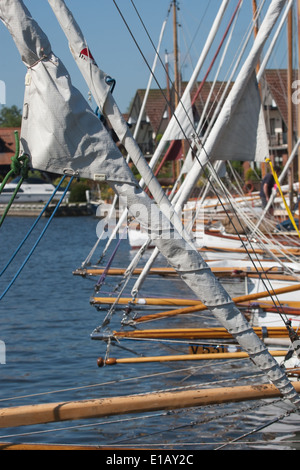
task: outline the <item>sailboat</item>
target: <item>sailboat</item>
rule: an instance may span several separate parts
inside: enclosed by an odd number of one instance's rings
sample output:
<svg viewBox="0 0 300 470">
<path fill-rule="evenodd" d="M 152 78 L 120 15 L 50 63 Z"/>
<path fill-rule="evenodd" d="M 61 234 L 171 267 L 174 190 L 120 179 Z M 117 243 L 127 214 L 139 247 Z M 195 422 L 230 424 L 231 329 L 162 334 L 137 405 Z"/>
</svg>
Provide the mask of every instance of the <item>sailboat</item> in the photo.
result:
<svg viewBox="0 0 300 470">
<path fill-rule="evenodd" d="M 188 312 L 163 312 L 163 318 L 207 310 L 218 326 L 200 331 L 188 331 L 188 342 L 198 339 L 227 340 L 225 355 L 212 353 L 214 360 L 249 358 L 269 382 L 257 386 L 224 387 L 219 390 L 205 388 L 189 391 L 163 392 L 60 403 L 45 403 L 21 407 L 1 408 L 0 423 L 1 428 L 135 413 L 145 411 L 169 410 L 221 403 L 259 399 L 278 398 L 288 409 L 285 414 L 297 413 L 299 408 L 299 383 L 292 383 L 286 371 L 275 358 L 286 358 L 286 350 L 269 350 L 263 340 L 265 332 L 253 329 L 237 304 L 240 299 L 234 301 L 198 251 L 191 234 L 182 224 L 180 211 L 199 175 L 199 169 L 215 160 L 227 160 L 229 153 L 233 152 L 232 139 L 234 128 L 240 121 L 239 114 L 249 100 L 253 105 L 256 123 L 263 121 L 254 72 L 259 57 L 272 29 L 278 20 L 286 2 L 282 0 L 272 0 L 253 46 L 239 74 L 239 79 L 232 88 L 205 143 L 193 163 L 181 191 L 176 194 L 174 202 L 167 197 L 140 151 L 113 97 L 108 77 L 98 66 L 73 15 L 62 0 L 48 0 L 68 40 L 71 52 L 100 109 L 115 131 L 143 178 L 142 182 L 135 179 L 127 163 L 111 138 L 104 125 L 92 111 L 79 91 L 72 85 L 69 75 L 60 60 L 53 52 L 48 38 L 31 16 L 22 0 L 0 3 L 0 17 L 11 34 L 27 68 L 23 118 L 20 141 L 22 155 L 27 155 L 33 168 L 56 173 L 71 178 L 84 177 L 98 181 L 106 181 L 126 204 L 126 209 L 147 231 L 150 239 L 194 297 L 194 303 Z M 101 325 L 92 332 L 92 339 L 101 340 L 106 347 L 105 358 L 97 360 L 99 366 L 134 362 L 125 358 L 117 359 L 110 356 L 111 348 L 123 338 L 128 341 L 131 335 L 110 330 L 109 326 L 114 312 L 111 308 L 106 314 Z M 137 362 L 207 361 L 213 358 L 208 353 L 133 358 Z M 141 332 L 136 326 L 146 320 L 133 314 L 138 291 L 136 287 L 122 317 L 121 328 Z M 292 346 L 291 354 L 298 353 L 298 335 L 291 325 L 286 322 L 284 332 L 275 329 L 269 332 L 269 337 L 286 336 Z M 261 155 L 266 144 L 265 134 L 258 134 L 252 142 L 251 149 L 253 156 Z M 177 127 L 185 102 L 184 96 L 171 126 Z M 156 332 L 162 338 L 174 335 L 182 339 L 184 331 L 176 332 L 170 331 Z M 215 21 L 219 22 L 229 2 L 223 1 Z M 153 331 L 143 332 L 148 340 L 155 339 Z M 149 197 L 143 189 L 145 184 L 154 199 Z M 100 279 L 96 287 L 100 289 L 104 279 Z M 229 348 L 237 348 L 232 357 Z M 220 142 L 220 136 L 227 138 Z M 192 143 L 197 147 L 197 139 Z"/>
</svg>

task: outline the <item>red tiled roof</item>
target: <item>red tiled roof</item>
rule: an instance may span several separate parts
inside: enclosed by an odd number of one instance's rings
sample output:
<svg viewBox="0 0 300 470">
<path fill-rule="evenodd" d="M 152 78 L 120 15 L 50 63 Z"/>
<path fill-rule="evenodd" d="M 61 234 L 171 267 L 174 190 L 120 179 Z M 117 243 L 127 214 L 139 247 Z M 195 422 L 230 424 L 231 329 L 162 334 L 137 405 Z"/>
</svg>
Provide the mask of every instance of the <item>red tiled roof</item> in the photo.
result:
<svg viewBox="0 0 300 470">
<path fill-rule="evenodd" d="M 166 90 L 154 89 L 150 89 L 145 109 L 145 111 L 151 123 L 152 129 L 156 134 L 160 128 L 163 116 L 168 106 L 166 94 Z M 226 85 L 222 82 L 217 82 L 210 97 L 212 82 L 207 82 L 201 87 L 201 91 L 198 95 L 194 105 L 199 115 L 201 115 L 205 104 L 209 97 L 209 104 L 206 117 L 210 117 L 215 109 L 218 102 Z M 136 91 L 141 105 L 146 91 L 143 88 Z M 200 84 L 198 83 L 193 87 L 191 94 L 191 99 L 193 100 Z M 183 82 L 181 86 L 181 95 L 187 86 L 187 82 Z M 173 99 L 171 99 L 171 104 L 172 106 Z M 229 90 L 230 90 L 232 85 L 230 85 Z"/>
<path fill-rule="evenodd" d="M 17 130 L 20 134 L 20 127 L 19 129 L 11 128 L 1 128 L 0 126 L 0 165 L 10 165 L 11 161 L 11 157 L 15 154 L 16 145 L 15 147 L 15 140 L 14 131 Z"/>
<path fill-rule="evenodd" d="M 165 97 L 160 89 L 151 89 L 148 96 L 145 109 L 146 114 L 149 118 L 153 131 L 156 132 L 158 131 L 165 111 L 167 107 L 167 103 Z M 140 88 L 137 92 L 140 100 L 141 105 L 145 95 L 146 90 Z"/>
</svg>

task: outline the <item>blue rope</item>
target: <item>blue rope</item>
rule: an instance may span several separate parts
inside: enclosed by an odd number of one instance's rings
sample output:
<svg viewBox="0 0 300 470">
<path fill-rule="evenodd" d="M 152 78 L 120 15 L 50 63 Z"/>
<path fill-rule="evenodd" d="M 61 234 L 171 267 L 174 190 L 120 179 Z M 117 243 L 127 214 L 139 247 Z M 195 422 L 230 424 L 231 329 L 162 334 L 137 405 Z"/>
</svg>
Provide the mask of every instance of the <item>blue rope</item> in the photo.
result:
<svg viewBox="0 0 300 470">
<path fill-rule="evenodd" d="M 108 75 L 105 79 L 105 81 L 109 86 L 110 84 L 110 92 L 113 93 L 116 84 L 116 80 L 109 76 Z M 99 106 L 97 106 L 95 112 L 96 116 L 99 118 L 101 122 L 105 122 L 106 120 L 104 116 L 100 111 Z"/>
<path fill-rule="evenodd" d="M 116 80 L 109 76 L 108 75 L 105 79 L 105 81 L 109 86 L 110 84 L 110 92 L 113 93 L 116 83 Z"/>
<path fill-rule="evenodd" d="M 15 281 L 25 266 L 31 256 L 38 245 L 50 224 L 56 213 L 68 190 L 70 185 L 74 178 L 75 177 L 72 177 L 69 182 L 64 192 L 49 219 L 49 220 L 45 226 L 37 240 L 27 256 L 17 272 L 5 290 L 1 295 L 0 297 L 0 301 L 1 301 Z"/>
<path fill-rule="evenodd" d="M 47 210 L 56 193 L 66 177 L 66 175 L 64 175 L 59 183 L 55 189 L 49 200 L 32 226 L 10 259 L 6 265 L 0 273 L 0 277 L 2 276 L 22 247 L 34 229 L 46 210 Z"/>
</svg>

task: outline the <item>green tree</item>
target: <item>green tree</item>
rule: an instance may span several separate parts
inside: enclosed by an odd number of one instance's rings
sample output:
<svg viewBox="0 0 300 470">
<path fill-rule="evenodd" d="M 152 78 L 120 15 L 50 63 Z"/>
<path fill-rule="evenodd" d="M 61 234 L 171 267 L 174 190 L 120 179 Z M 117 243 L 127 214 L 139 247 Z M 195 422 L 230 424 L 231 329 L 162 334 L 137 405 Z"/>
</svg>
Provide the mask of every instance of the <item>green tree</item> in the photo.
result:
<svg viewBox="0 0 300 470">
<path fill-rule="evenodd" d="M 3 107 L 0 112 L 0 127 L 21 127 L 22 111 L 15 105 L 14 105 L 10 107 Z"/>
</svg>

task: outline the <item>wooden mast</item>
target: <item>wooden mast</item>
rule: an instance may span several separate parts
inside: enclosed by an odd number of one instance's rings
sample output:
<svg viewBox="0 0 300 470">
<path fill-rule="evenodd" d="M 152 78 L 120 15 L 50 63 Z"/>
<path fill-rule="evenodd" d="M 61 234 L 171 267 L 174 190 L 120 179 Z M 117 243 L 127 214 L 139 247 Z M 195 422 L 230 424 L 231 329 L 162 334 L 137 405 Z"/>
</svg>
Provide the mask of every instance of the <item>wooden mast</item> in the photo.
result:
<svg viewBox="0 0 300 470">
<path fill-rule="evenodd" d="M 257 11 L 257 4 L 256 0 L 252 0 L 253 19 L 254 23 L 254 37 L 256 38 L 259 28 L 258 24 Z M 261 178 L 263 179 L 266 174 L 266 163 L 262 162 L 260 165 L 261 169 Z M 259 62 L 256 67 L 256 72 L 258 73 L 260 65 L 259 66 Z M 259 89 L 261 93 L 261 88 L 259 83 Z"/>
<path fill-rule="evenodd" d="M 173 36 L 174 58 L 174 80 L 175 98 L 174 96 L 175 104 L 175 108 L 178 106 L 179 102 L 179 98 L 180 86 L 179 77 L 178 56 L 178 47 L 177 26 L 177 4 L 176 0 L 173 0 Z"/>
<path fill-rule="evenodd" d="M 173 36 L 174 58 L 174 102 L 175 106 L 174 109 L 176 109 L 179 103 L 180 91 L 180 76 L 179 69 L 178 46 L 177 22 L 177 0 L 173 0 Z M 174 170 L 175 180 L 179 176 L 180 170 L 180 161 L 174 161 L 173 170 Z M 184 144 L 182 142 L 182 150 Z"/>
</svg>

